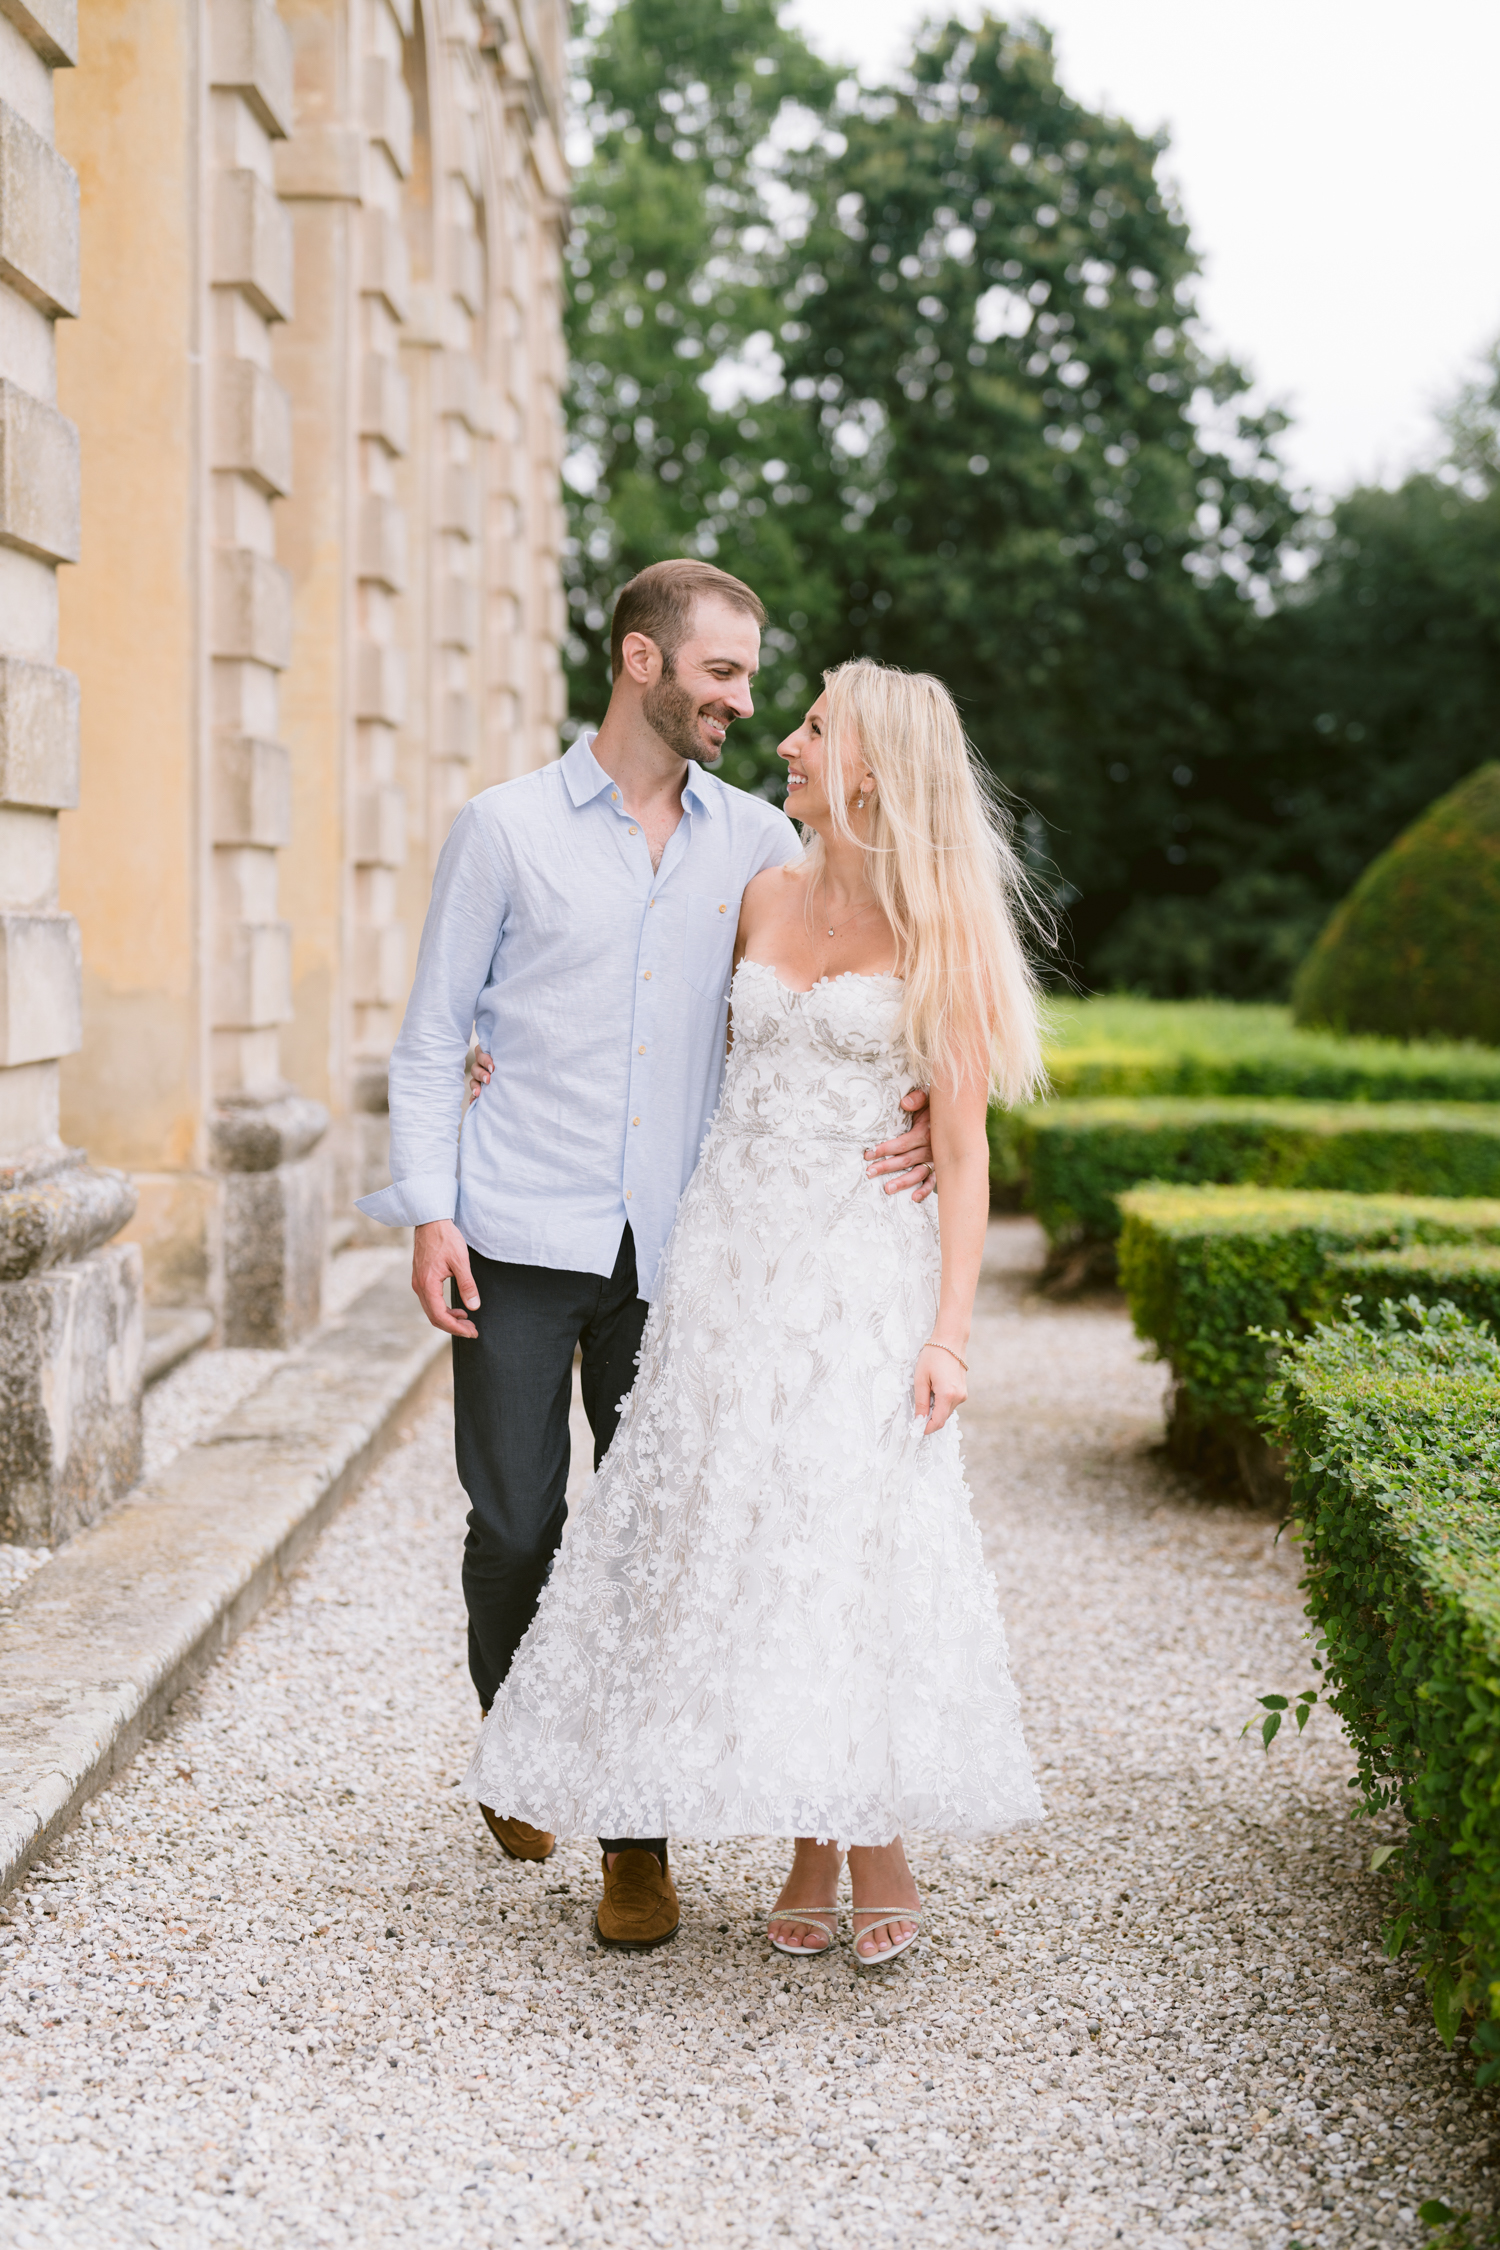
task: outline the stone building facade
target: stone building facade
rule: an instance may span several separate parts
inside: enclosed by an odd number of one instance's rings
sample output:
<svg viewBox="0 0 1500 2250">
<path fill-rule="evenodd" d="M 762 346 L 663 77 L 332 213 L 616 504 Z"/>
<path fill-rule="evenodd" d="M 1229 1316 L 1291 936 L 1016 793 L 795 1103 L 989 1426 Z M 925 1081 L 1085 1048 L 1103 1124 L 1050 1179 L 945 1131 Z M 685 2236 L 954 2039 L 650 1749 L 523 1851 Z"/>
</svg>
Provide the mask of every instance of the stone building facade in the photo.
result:
<svg viewBox="0 0 1500 2250">
<path fill-rule="evenodd" d="M 385 1175 L 385 1076 L 437 850 L 467 796 L 556 754 L 561 716 L 560 439 L 565 0 L 83 0 L 0 0 L 0 1417 L 0 1535 L 46 1541 L 97 1513 L 136 1473 L 144 1309 L 230 1344 L 284 1345 L 316 1321 L 328 1249 L 351 1237 L 353 1196 Z"/>
</svg>

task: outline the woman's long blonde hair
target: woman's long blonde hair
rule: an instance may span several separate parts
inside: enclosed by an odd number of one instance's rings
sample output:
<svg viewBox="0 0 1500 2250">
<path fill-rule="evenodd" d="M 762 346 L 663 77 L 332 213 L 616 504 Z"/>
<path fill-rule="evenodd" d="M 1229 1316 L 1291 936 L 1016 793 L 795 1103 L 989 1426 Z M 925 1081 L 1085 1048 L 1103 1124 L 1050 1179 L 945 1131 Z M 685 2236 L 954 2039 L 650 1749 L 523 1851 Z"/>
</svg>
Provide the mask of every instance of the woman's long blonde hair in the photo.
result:
<svg viewBox="0 0 1500 2250">
<path fill-rule="evenodd" d="M 896 937 L 905 982 L 902 1033 L 915 1070 L 929 1085 L 940 1072 L 966 1082 L 976 1073 L 994 1097 L 1010 1104 L 1027 1100 L 1044 1081 L 1037 985 L 1017 924 L 1039 919 L 993 786 L 967 742 L 953 698 L 938 679 L 857 658 L 828 672 L 827 789 L 833 828 L 854 843 L 841 777 L 861 758 L 877 784 L 866 840 L 866 874 L 875 897 Z M 823 847 L 814 838 L 808 857 L 810 893 L 818 878 Z"/>
</svg>

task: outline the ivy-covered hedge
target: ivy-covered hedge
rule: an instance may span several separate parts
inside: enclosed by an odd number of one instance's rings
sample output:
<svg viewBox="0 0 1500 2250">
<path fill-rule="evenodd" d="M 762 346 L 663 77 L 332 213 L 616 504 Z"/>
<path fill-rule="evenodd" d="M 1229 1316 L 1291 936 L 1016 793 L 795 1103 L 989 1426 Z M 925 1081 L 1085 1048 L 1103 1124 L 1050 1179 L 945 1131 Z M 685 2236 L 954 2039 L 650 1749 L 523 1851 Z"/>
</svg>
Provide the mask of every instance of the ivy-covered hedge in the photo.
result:
<svg viewBox="0 0 1500 2250">
<path fill-rule="evenodd" d="M 1500 1197 L 1500 1106 L 1115 1099 L 1048 1104 L 1026 1113 L 1022 1144 L 1032 1203 L 1056 1252 L 1082 1242 L 1111 1242 L 1120 1230 L 1119 1194 L 1142 1181 L 1235 1184 L 1461 1197 Z"/>
<path fill-rule="evenodd" d="M 1286 1007 L 1211 1001 L 1155 1001 L 1131 997 L 1103 997 L 1080 1001 L 1056 996 L 1048 1002 L 1047 1060 L 1053 1095 L 1057 1100 L 1164 1097 L 1193 1098 L 1302 1099 L 1320 1102 L 1500 1102 L 1500 1050 L 1463 1043 L 1407 1045 L 1387 1039 L 1350 1038 L 1294 1028 Z M 991 1113 L 992 1185 L 997 1203 L 1016 1206 L 1022 1198 L 1026 1177 L 1023 1141 L 1036 1109 Z"/>
<path fill-rule="evenodd" d="M 1359 1788 L 1370 1811 L 1399 1805 L 1409 1823 L 1404 1843 L 1388 1862 L 1397 1890 L 1387 1949 L 1411 1948 L 1428 1985 L 1439 2030 L 1450 2043 L 1467 2011 L 1500 2018 L 1500 1345 L 1450 1307 L 1410 1305 L 1401 1316 L 1389 1305 L 1379 1326 L 1329 1325 L 1284 1350 L 1267 1416 L 1290 1465 L 1294 1518 L 1304 1547 L 1308 1614 L 1319 1634 L 1326 1694 L 1357 1747 Z"/>
<path fill-rule="evenodd" d="M 1334 1262 L 1342 1256 L 1448 1243 L 1500 1245 L 1500 1202 L 1215 1186 L 1141 1187 L 1123 1194 L 1119 1263 L 1136 1330 L 1170 1363 L 1175 1381 L 1170 1437 L 1177 1457 L 1211 1466 L 1228 1454 L 1253 1487 L 1256 1473 L 1246 1448 L 1255 1442 L 1274 1354 L 1266 1332 L 1301 1334 L 1335 1314 L 1352 1281 Z"/>
</svg>

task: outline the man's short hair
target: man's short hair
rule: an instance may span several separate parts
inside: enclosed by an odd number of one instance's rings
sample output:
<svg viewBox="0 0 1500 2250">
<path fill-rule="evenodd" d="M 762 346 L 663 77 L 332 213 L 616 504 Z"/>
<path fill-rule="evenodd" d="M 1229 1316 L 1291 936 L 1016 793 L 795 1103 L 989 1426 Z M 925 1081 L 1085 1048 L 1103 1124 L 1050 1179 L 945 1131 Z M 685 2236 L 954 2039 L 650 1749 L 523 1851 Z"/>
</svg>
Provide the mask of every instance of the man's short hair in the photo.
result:
<svg viewBox="0 0 1500 2250">
<path fill-rule="evenodd" d="M 760 628 L 765 626 L 768 616 L 757 594 L 742 581 L 706 562 L 678 558 L 646 567 L 623 587 L 616 600 L 611 629 L 611 664 L 616 678 L 622 670 L 624 638 L 632 631 L 654 640 L 662 655 L 664 668 L 671 671 L 677 649 L 689 632 L 696 602 L 713 597 L 752 616 Z"/>
</svg>

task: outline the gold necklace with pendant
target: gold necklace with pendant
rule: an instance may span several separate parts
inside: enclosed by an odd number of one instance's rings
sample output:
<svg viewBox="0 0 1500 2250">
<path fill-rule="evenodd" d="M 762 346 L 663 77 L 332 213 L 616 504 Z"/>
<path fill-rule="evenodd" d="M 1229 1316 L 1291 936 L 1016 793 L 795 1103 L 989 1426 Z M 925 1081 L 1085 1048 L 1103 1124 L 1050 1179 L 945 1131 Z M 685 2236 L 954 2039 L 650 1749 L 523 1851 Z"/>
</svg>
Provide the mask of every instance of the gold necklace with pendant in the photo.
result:
<svg viewBox="0 0 1500 2250">
<path fill-rule="evenodd" d="M 838 932 L 847 927 L 864 912 L 868 910 L 876 903 L 872 900 L 866 902 L 855 910 L 853 914 L 847 916 L 844 922 L 837 925 L 829 925 L 827 933 L 830 938 L 834 937 Z M 826 885 L 823 885 L 824 893 L 826 898 Z"/>
</svg>

